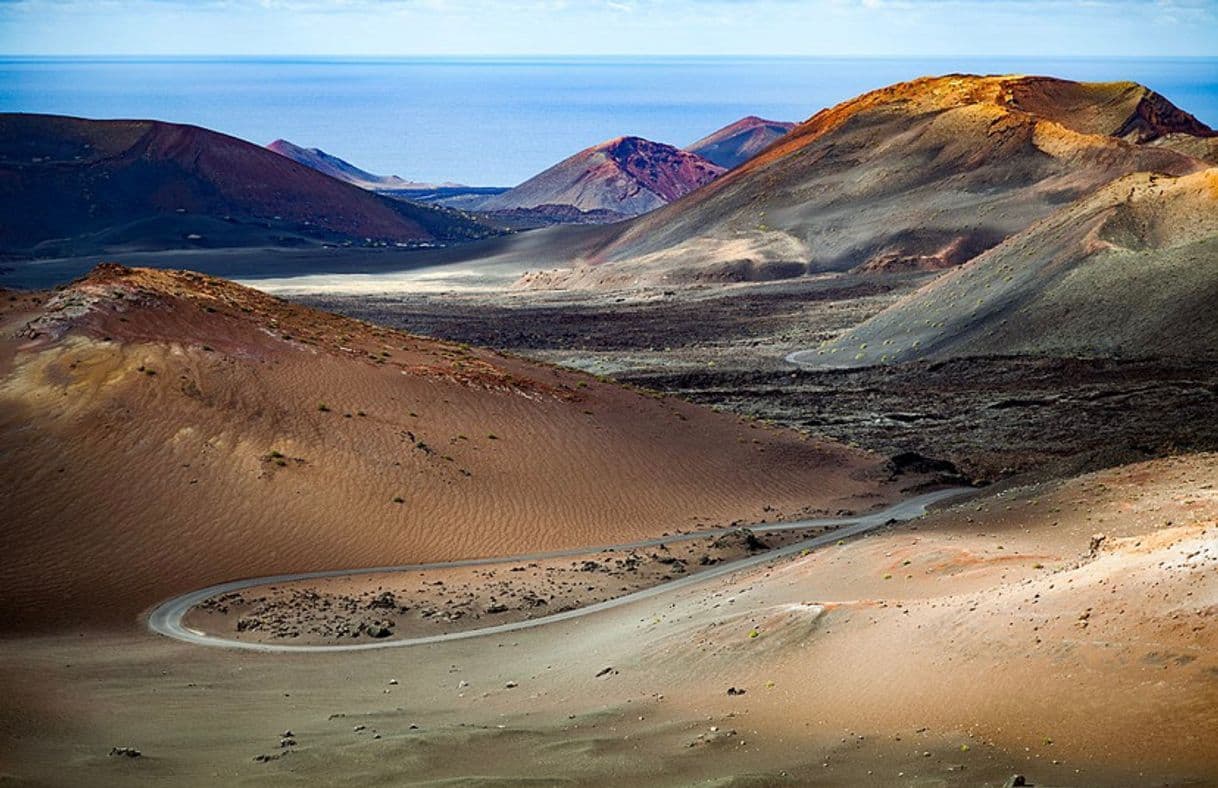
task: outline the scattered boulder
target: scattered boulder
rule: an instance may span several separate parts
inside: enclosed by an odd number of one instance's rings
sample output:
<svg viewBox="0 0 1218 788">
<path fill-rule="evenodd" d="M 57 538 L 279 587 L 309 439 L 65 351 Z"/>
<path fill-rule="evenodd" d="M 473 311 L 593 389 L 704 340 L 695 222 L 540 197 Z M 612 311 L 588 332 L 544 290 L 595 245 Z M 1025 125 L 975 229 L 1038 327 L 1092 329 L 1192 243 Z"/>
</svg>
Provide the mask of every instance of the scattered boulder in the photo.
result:
<svg viewBox="0 0 1218 788">
<path fill-rule="evenodd" d="M 365 631 L 367 635 L 373 638 L 380 639 L 390 637 L 393 633 L 391 622 L 374 622 L 365 626 Z"/>
<path fill-rule="evenodd" d="M 395 595 L 390 591 L 384 591 L 372 599 L 366 606 L 370 609 L 394 609 L 398 607 Z"/>
<path fill-rule="evenodd" d="M 109 756 L 114 757 L 140 758 L 142 755 L 141 751 L 133 747 L 123 746 L 114 746 L 110 751 Z"/>
<path fill-rule="evenodd" d="M 266 754 L 268 753 L 257 755 L 252 759 L 256 762 L 265 763 L 277 760 L 290 751 L 291 750 L 286 750 L 281 753 Z"/>
<path fill-rule="evenodd" d="M 711 726 L 708 733 L 698 734 L 696 738 L 685 745 L 690 748 L 711 744 L 714 744 L 737 736 L 737 731 L 733 729 L 722 731 L 716 726 Z"/>
<path fill-rule="evenodd" d="M 749 528 L 735 528 L 735 530 L 721 536 L 712 541 L 710 546 L 714 549 L 730 549 L 742 546 L 750 552 L 757 552 L 770 549 L 769 545 L 763 541 Z M 708 556 L 703 556 L 700 562 L 703 566 L 713 563 L 719 563 L 719 558 L 712 559 Z"/>
<path fill-rule="evenodd" d="M 770 549 L 769 545 L 763 541 L 751 530 L 746 528 L 740 530 L 743 536 L 746 549 L 751 552 L 756 552 Z"/>
<path fill-rule="evenodd" d="M 729 696 L 741 696 L 747 693 L 746 692 L 745 688 L 729 687 L 726 694 Z"/>
</svg>

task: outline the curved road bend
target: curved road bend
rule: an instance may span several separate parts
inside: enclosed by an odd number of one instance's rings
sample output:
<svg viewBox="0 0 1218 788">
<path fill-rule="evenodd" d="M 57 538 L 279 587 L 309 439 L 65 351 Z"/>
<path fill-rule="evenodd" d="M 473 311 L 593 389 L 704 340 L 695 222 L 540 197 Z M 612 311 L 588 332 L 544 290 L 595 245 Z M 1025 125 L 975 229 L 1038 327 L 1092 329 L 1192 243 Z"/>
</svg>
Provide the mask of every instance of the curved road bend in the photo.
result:
<svg viewBox="0 0 1218 788">
<path fill-rule="evenodd" d="M 831 363 L 820 357 L 817 350 L 813 348 L 793 351 L 784 357 L 784 361 L 797 367 L 810 370 L 839 370 L 859 368 L 847 363 Z"/>
<path fill-rule="evenodd" d="M 585 547 L 498 558 L 471 559 L 445 562 L 299 573 L 240 580 L 214 585 L 173 598 L 157 606 L 149 615 L 148 626 L 153 632 L 194 644 L 275 653 L 359 651 L 427 644 L 512 632 L 576 618 L 657 596 L 807 550 L 816 548 L 871 531 L 893 521 L 908 521 L 922 516 L 930 505 L 967 494 L 973 488 L 949 488 L 915 496 L 883 510 L 850 517 L 802 520 L 777 524 L 746 526 L 757 533 L 835 526 L 836 530 L 777 549 L 736 561 L 721 564 L 687 576 L 598 603 L 538 618 L 457 632 L 413 638 L 337 645 L 297 645 L 244 642 L 206 633 L 186 627 L 182 620 L 191 608 L 213 596 L 259 586 L 322 578 L 454 568 L 538 560 L 588 554 L 610 549 L 627 550 L 720 535 L 736 531 L 739 527 L 727 527 L 601 547 Z"/>
</svg>

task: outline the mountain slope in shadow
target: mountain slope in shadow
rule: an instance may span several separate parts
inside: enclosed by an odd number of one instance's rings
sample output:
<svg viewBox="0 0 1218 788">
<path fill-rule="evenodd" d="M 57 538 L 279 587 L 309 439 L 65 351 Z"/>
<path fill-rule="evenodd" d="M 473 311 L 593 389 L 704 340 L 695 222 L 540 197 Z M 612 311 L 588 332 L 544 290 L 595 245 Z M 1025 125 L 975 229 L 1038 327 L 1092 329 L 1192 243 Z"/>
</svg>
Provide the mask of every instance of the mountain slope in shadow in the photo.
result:
<svg viewBox="0 0 1218 788">
<path fill-rule="evenodd" d="M 0 250 L 11 256 L 57 257 L 111 251 L 267 246 L 286 247 L 316 245 L 322 242 L 373 245 L 447 244 L 487 237 L 495 231 L 461 213 L 382 197 L 327 176 L 262 147 L 198 127 L 142 120 L 97 121 L 46 115 L 7 114 L 0 117 Z"/>
<path fill-rule="evenodd" d="M 817 351 L 800 354 L 797 360 L 842 365 L 861 365 L 926 358 L 1008 354 L 1083 357 L 1180 357 L 1192 360 L 1216 356 L 1218 324 L 1213 315 L 1218 296 L 1218 174 L 1218 168 L 1175 178 L 1142 173 L 1127 176 L 1049 217 L 957 269 L 947 273 Z"/>
</svg>

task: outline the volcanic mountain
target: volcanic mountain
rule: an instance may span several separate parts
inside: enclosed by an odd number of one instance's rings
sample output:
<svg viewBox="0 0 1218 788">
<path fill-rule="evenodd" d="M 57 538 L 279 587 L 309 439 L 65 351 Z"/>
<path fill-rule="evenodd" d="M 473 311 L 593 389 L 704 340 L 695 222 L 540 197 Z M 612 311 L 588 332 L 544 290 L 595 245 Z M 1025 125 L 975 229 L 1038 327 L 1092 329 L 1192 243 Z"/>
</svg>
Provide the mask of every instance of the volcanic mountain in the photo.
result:
<svg viewBox="0 0 1218 788">
<path fill-rule="evenodd" d="M 1122 178 L 1069 206 L 933 282 L 815 352 L 798 354 L 795 360 L 844 366 L 952 356 L 1029 354 L 1080 357 L 1158 357 L 1212 358 L 1218 355 L 1218 322 L 1214 318 L 1218 289 L 1218 168 L 1174 178 L 1141 173 Z"/>
<path fill-rule="evenodd" d="M 962 263 L 1063 206 L 1128 173 L 1143 171 L 1180 175 L 1203 169 L 1206 163 L 1182 151 L 1181 140 L 1209 141 L 1215 132 L 1149 89 L 1133 83 L 1086 84 L 1039 77 L 953 75 L 912 81 L 881 89 L 820 112 L 762 153 L 693 195 L 617 229 L 601 249 L 567 279 L 593 284 L 616 281 L 767 278 L 852 269 L 936 269 Z"/>
<path fill-rule="evenodd" d="M 767 120 L 754 116 L 748 116 L 729 125 L 688 146 L 684 150 L 698 155 L 726 169 L 734 168 L 755 156 L 775 141 L 789 133 L 798 124 Z"/>
<path fill-rule="evenodd" d="M 365 171 L 346 161 L 317 148 L 303 148 L 281 138 L 265 146 L 270 150 L 317 171 L 364 189 L 375 191 L 406 191 L 411 190 L 430 191 L 439 188 L 455 188 L 461 185 L 452 183 L 434 184 L 411 181 L 395 176 L 381 176 Z"/>
<path fill-rule="evenodd" d="M 0 628 L 49 627 L 66 620 L 130 621 L 140 609 L 165 597 L 225 579 L 307 570 L 409 563 L 613 543 L 705 522 L 763 519 L 773 510 L 868 508 L 895 491 L 880 460 L 844 447 L 761 426 L 673 399 L 645 395 L 573 372 L 454 344 L 421 338 L 277 300 L 267 295 L 198 273 L 105 266 L 54 294 L 8 293 L 0 303 L 0 542 Z"/>
<path fill-rule="evenodd" d="M 620 137 L 582 151 L 502 194 L 493 196 L 478 205 L 479 209 L 493 211 L 554 205 L 571 205 L 583 211 L 607 210 L 626 215 L 642 214 L 669 203 L 710 182 L 724 172 L 723 168 L 693 153 L 637 137 Z"/>
<path fill-rule="evenodd" d="M 317 172 L 259 146 L 197 127 L 144 120 L 94 120 L 44 115 L 0 114 L 0 249 L 9 254 L 64 256 L 112 250 L 281 246 L 296 246 L 326 241 L 387 244 L 448 243 L 485 237 L 494 231 L 460 213 L 381 197 Z"/>
<path fill-rule="evenodd" d="M 1171 149 L 1197 158 L 1212 164 L 1218 164 L 1218 136 L 1198 136 L 1182 133 L 1172 133 L 1153 140 L 1150 144 Z"/>
</svg>

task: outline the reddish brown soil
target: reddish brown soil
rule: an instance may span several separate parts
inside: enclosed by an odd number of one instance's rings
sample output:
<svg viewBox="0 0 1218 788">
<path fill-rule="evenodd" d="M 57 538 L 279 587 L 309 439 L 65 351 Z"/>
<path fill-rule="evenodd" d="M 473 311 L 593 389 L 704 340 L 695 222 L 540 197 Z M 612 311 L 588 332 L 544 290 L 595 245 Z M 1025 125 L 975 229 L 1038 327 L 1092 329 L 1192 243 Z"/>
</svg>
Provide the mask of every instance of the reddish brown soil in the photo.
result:
<svg viewBox="0 0 1218 788">
<path fill-rule="evenodd" d="M 5 302 L 0 359 L 0 496 L 7 523 L 2 535 L 0 623 L 6 628 L 48 628 L 74 621 L 132 621 L 141 609 L 171 595 L 225 580 L 286 572 L 392 565 L 625 542 L 665 532 L 839 509 L 865 509 L 900 496 L 877 457 L 532 362 L 413 336 L 301 307 L 203 275 L 111 267 L 48 298 Z"/>
</svg>

